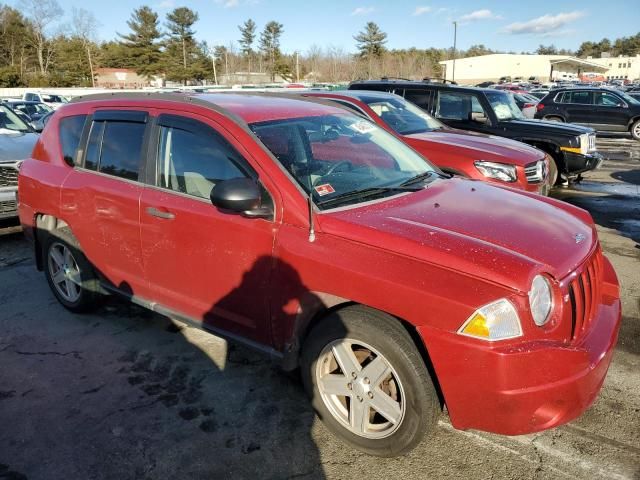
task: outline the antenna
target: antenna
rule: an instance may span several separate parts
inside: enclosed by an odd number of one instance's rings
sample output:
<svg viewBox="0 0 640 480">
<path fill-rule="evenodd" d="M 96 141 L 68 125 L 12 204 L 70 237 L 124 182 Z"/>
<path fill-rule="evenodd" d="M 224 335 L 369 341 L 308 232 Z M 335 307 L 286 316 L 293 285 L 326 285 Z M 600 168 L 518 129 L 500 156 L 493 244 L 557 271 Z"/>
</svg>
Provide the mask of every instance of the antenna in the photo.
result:
<svg viewBox="0 0 640 480">
<path fill-rule="evenodd" d="M 309 242 L 314 242 L 316 237 L 315 236 L 315 230 L 313 212 L 313 204 L 312 193 L 310 192 L 308 196 L 308 202 L 309 224 Z"/>
</svg>

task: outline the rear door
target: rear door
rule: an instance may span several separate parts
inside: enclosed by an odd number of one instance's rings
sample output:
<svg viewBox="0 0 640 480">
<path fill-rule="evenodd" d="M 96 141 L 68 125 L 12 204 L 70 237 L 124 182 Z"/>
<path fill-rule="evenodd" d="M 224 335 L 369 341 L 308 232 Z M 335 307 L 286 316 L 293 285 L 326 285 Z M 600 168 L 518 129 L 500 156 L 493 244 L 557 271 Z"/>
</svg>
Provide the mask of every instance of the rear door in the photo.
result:
<svg viewBox="0 0 640 480">
<path fill-rule="evenodd" d="M 593 96 L 591 91 L 580 90 L 570 91 L 565 92 L 562 101 L 565 113 L 565 119 L 567 122 L 585 125 L 590 125 L 593 123 L 597 123 L 597 115 L 594 114 L 593 103 Z"/>
<path fill-rule="evenodd" d="M 152 144 L 152 156 L 149 170 L 154 171 L 141 197 L 141 238 L 145 269 L 151 290 L 149 299 L 173 312 L 203 323 L 209 327 L 240 335 L 263 344 L 271 344 L 268 289 L 272 263 L 272 254 L 277 226 L 274 219 L 253 219 L 222 211 L 211 204 L 210 193 L 214 185 L 223 180 L 242 177 L 258 178 L 258 172 L 250 165 L 248 152 L 217 123 L 210 119 L 189 113 L 165 113 L 158 117 Z M 264 188 L 263 197 L 264 203 L 272 203 L 272 195 Z"/>
<path fill-rule="evenodd" d="M 149 292 L 143 269 L 140 244 L 139 203 L 143 187 L 141 182 L 146 148 L 149 132 L 148 126 L 149 112 L 142 110 L 96 110 L 93 115 L 85 132 L 86 146 L 78 155 L 80 162 L 67 178 L 61 190 L 61 209 L 87 257 L 107 282 L 127 293 L 144 297 Z"/>
</svg>

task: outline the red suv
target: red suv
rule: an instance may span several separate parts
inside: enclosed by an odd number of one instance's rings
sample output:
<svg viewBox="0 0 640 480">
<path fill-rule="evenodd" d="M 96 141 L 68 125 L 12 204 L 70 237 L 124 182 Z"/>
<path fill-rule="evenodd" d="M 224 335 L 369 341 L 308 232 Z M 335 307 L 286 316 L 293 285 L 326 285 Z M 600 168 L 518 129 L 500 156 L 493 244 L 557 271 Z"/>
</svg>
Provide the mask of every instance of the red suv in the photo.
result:
<svg viewBox="0 0 640 480">
<path fill-rule="evenodd" d="M 550 179 L 549 170 L 550 164 L 555 165 L 546 153 L 523 143 L 504 138 L 450 128 L 399 95 L 383 92 L 354 90 L 350 91 L 303 93 L 305 97 L 326 99 L 350 109 L 366 117 L 385 129 L 397 135 L 406 143 L 435 164 L 444 172 L 475 179 L 493 182 L 507 186 L 546 195 L 550 189 Z"/>
<path fill-rule="evenodd" d="M 590 214 L 554 199 L 443 175 L 388 131 L 341 108 L 297 99 L 233 94 L 123 94 L 80 98 L 56 111 L 19 175 L 20 218 L 28 237 L 34 241 L 37 263 L 60 303 L 74 312 L 93 308 L 102 293 L 120 294 L 155 311 L 246 342 L 281 358 L 285 370 L 300 367 L 306 388 L 320 417 L 343 441 L 372 455 L 391 456 L 407 452 L 434 428 L 443 400 L 455 427 L 518 435 L 558 426 L 582 414 L 596 398 L 610 363 L 620 323 L 619 287 L 614 270 L 602 253 Z"/>
</svg>

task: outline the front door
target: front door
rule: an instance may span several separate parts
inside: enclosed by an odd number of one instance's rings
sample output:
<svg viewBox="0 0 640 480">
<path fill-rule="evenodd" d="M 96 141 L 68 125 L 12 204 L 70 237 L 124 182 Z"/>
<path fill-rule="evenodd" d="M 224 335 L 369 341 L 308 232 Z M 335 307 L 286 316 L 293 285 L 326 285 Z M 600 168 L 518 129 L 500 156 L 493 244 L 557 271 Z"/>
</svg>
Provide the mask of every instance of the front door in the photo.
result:
<svg viewBox="0 0 640 480">
<path fill-rule="evenodd" d="M 276 225 L 273 220 L 246 218 L 240 215 L 221 211 L 210 203 L 210 192 L 214 185 L 223 180 L 241 177 L 257 178 L 256 172 L 240 152 L 242 148 L 218 125 L 210 120 L 193 115 L 165 115 L 159 117 L 154 141 L 157 145 L 155 182 L 144 189 L 141 199 L 141 242 L 145 268 L 151 291 L 151 300 L 183 316 L 264 344 L 271 344 L 268 290 Z M 271 196 L 264 190 L 265 202 L 271 202 Z"/>
<path fill-rule="evenodd" d="M 594 118 L 591 122 L 591 126 L 599 130 L 624 131 L 628 130 L 628 124 L 630 117 L 628 106 L 622 98 L 611 92 L 594 92 L 594 106 L 592 114 Z"/>
</svg>

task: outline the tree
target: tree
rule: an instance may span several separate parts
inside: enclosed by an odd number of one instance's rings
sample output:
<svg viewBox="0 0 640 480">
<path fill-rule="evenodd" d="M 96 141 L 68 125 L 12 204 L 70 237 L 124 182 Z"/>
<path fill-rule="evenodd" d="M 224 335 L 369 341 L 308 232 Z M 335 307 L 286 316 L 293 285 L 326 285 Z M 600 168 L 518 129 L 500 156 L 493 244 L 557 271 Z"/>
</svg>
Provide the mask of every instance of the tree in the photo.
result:
<svg viewBox="0 0 640 480">
<path fill-rule="evenodd" d="M 47 27 L 61 17 L 64 12 L 56 0 L 20 0 L 20 10 L 26 13 L 32 27 L 31 32 L 31 41 L 36 51 L 38 63 L 41 75 L 45 76 L 47 73 L 49 62 L 52 52 L 51 48 L 47 48 Z"/>
<path fill-rule="evenodd" d="M 132 32 L 126 35 L 117 34 L 121 38 L 120 45 L 123 49 L 128 51 L 129 61 L 127 62 L 139 75 L 149 78 L 159 73 L 162 68 L 161 62 L 162 56 L 160 48 L 160 40 L 162 36 L 159 27 L 158 14 L 146 5 L 133 11 L 127 24 Z M 120 54 L 125 54 L 121 50 Z M 114 47 L 111 51 L 115 51 Z"/>
<path fill-rule="evenodd" d="M 248 71 L 251 72 L 251 58 L 253 54 L 253 44 L 255 40 L 256 34 L 256 24 L 252 19 L 248 19 L 243 25 L 238 26 L 241 33 L 241 38 L 239 42 L 243 55 L 248 59 Z"/>
<path fill-rule="evenodd" d="M 365 27 L 365 30 L 360 32 L 355 36 L 353 37 L 357 43 L 357 47 L 360 53 L 360 57 L 368 60 L 368 76 L 371 78 L 373 58 L 380 58 L 384 51 L 384 46 L 386 42 L 387 34 L 381 30 L 377 24 L 373 22 L 368 22 Z"/>
<path fill-rule="evenodd" d="M 265 26 L 260 38 L 260 49 L 264 57 L 267 59 L 271 76 L 271 81 L 275 81 L 275 75 L 281 70 L 282 64 L 277 63 L 277 61 L 281 55 L 280 48 L 280 38 L 283 32 L 284 32 L 283 25 L 274 21 L 270 21 Z"/>
<path fill-rule="evenodd" d="M 168 60 L 169 71 L 167 73 L 168 78 L 181 81 L 186 86 L 188 80 L 193 79 L 193 72 L 189 72 L 190 61 L 194 55 L 197 45 L 194 37 L 196 32 L 193 29 L 193 25 L 198 21 L 199 17 L 197 13 L 186 7 L 180 7 L 175 9 L 167 15 L 167 20 L 166 25 L 169 37 L 166 43 L 166 48 L 165 53 Z M 179 62 L 175 61 L 179 58 Z"/>
<path fill-rule="evenodd" d="M 545 46 L 541 44 L 536 51 L 536 54 L 541 55 L 557 55 L 558 53 L 557 49 L 553 44 L 548 46 Z"/>
<path fill-rule="evenodd" d="M 94 15 L 90 12 L 81 8 L 72 7 L 72 29 L 74 36 L 81 41 L 87 56 L 91 78 L 91 85 L 95 88 L 95 80 L 92 56 L 92 50 L 95 46 L 95 36 L 98 25 L 98 23 Z"/>
<path fill-rule="evenodd" d="M 482 44 L 477 45 L 472 45 L 462 56 L 469 57 L 486 55 L 496 53 L 495 51 L 488 48 Z"/>
</svg>

